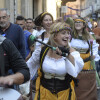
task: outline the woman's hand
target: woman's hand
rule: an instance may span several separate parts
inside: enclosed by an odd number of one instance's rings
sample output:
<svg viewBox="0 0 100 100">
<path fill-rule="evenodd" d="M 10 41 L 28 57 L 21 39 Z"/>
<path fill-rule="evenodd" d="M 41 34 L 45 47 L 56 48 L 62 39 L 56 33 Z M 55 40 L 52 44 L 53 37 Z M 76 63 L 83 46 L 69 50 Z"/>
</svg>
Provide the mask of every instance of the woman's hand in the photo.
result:
<svg viewBox="0 0 100 100">
<path fill-rule="evenodd" d="M 56 52 L 57 50 L 57 54 L 58 54 L 65 57 L 69 55 L 70 53 L 70 48 L 60 47 L 55 48 L 57 49 Z"/>
<path fill-rule="evenodd" d="M 95 56 L 91 56 L 91 60 L 94 60 L 95 58 Z"/>
</svg>

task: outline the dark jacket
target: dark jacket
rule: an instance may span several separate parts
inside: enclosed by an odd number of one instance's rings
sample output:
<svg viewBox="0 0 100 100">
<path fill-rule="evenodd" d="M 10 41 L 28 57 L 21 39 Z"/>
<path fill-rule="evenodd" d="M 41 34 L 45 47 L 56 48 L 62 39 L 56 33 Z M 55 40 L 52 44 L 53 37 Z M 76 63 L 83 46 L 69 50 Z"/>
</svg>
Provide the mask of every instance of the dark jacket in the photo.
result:
<svg viewBox="0 0 100 100">
<path fill-rule="evenodd" d="M 1 44 L 4 51 L 4 55 L 3 53 L 4 57 L 4 62 L 5 70 L 5 74 L 7 74 L 9 69 L 13 69 L 12 70 L 14 73 L 19 72 L 23 74 L 24 76 L 24 82 L 28 81 L 30 78 L 29 68 L 28 68 L 26 63 L 22 57 L 19 52 L 16 48 L 14 44 L 12 43 L 13 42 L 8 39 L 5 39 L 2 44 Z M 0 75 L 1 77 L 1 72 Z"/>
</svg>

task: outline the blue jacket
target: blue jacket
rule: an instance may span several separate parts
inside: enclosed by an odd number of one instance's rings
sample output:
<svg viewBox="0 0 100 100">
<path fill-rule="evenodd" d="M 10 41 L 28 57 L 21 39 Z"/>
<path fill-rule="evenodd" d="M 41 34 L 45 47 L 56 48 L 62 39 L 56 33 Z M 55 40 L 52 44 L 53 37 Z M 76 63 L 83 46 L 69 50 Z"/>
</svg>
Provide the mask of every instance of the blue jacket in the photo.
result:
<svg viewBox="0 0 100 100">
<path fill-rule="evenodd" d="M 24 31 L 25 40 L 26 52 L 26 57 L 27 57 L 30 51 L 30 49 L 28 43 L 28 39 L 31 34 L 29 31 L 25 30 Z"/>
</svg>

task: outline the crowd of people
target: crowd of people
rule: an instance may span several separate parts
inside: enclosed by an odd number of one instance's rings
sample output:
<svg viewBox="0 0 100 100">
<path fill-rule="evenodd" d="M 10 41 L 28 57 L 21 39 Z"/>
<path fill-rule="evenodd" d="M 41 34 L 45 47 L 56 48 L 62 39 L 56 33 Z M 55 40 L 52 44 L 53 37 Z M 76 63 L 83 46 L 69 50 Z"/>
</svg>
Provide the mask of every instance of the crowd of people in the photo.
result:
<svg viewBox="0 0 100 100">
<path fill-rule="evenodd" d="M 0 10 L 0 50 L 1 48 L 0 57 L 0 64 L 1 62 L 0 71 L 0 87 L 12 88 L 15 89 L 15 85 L 19 85 L 18 86 L 17 92 L 18 91 L 22 94 L 22 98 L 18 100 L 24 99 L 22 100 L 97 100 L 97 89 L 98 83 L 97 79 L 96 70 L 100 75 L 99 70 L 100 72 L 100 44 L 99 40 L 100 38 L 99 34 L 100 28 L 100 21 L 98 21 L 98 26 L 91 30 L 86 19 L 79 16 L 71 17 L 66 18 L 64 21 L 61 17 L 56 20 L 54 20 L 52 15 L 48 12 L 44 12 L 38 15 L 35 19 L 29 18 L 25 18 L 21 15 L 17 16 L 16 18 L 16 22 L 11 24 L 10 19 L 10 15 L 8 10 L 4 8 L 1 9 Z M 34 91 L 35 94 L 34 99 L 32 95 L 33 88 L 35 85 Z M 22 87 L 24 88 L 22 93 Z M 26 90 L 27 94 L 24 93 Z"/>
</svg>

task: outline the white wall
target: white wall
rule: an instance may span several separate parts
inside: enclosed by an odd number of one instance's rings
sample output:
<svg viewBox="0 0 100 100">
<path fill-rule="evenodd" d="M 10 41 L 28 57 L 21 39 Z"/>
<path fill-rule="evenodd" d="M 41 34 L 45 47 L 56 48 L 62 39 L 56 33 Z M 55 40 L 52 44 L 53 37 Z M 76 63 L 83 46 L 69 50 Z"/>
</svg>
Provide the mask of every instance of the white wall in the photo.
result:
<svg viewBox="0 0 100 100">
<path fill-rule="evenodd" d="M 57 17 L 56 12 L 56 1 L 54 0 L 47 0 L 47 12 L 51 13 L 53 15 L 54 21 Z"/>
</svg>

